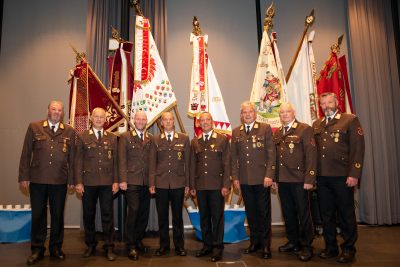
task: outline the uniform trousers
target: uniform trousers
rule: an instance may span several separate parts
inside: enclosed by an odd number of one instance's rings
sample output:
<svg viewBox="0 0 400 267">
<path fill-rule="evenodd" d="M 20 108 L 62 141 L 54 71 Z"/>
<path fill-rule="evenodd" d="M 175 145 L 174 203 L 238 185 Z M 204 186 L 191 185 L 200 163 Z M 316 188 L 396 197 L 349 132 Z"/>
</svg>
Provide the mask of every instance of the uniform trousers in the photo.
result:
<svg viewBox="0 0 400 267">
<path fill-rule="evenodd" d="M 338 252 L 338 246 L 336 236 L 336 228 L 337 224 L 336 215 L 336 206 L 339 214 L 339 223 L 344 243 L 341 244 L 342 251 L 350 253 L 354 255 L 356 253 L 356 249 L 354 245 L 358 237 L 358 233 L 354 202 L 354 187 L 348 187 L 346 183 L 347 177 L 343 176 L 335 177 L 328 177 L 318 176 L 317 179 L 318 199 L 323 223 L 323 234 L 327 248 Z"/>
<path fill-rule="evenodd" d="M 64 210 L 67 188 L 67 184 L 46 184 L 30 183 L 30 196 L 32 212 L 31 241 L 31 249 L 32 253 L 44 253 L 46 249 L 44 245 L 47 235 L 47 202 L 49 203 L 51 220 L 50 225 L 50 232 L 49 251 L 53 253 L 61 249 L 63 243 L 64 227 Z"/>
<path fill-rule="evenodd" d="M 304 189 L 304 182 L 296 183 L 290 183 L 280 182 L 278 191 L 281 202 L 283 217 L 285 221 L 286 232 L 289 243 L 299 246 L 301 245 L 302 249 L 309 250 L 313 250 L 314 247 L 310 244 L 313 242 L 314 232 L 310 208 L 309 190 Z M 299 220 L 301 227 L 301 233 L 300 235 Z"/>
<path fill-rule="evenodd" d="M 128 206 L 128 211 L 126 227 L 126 234 L 127 238 L 126 245 L 128 250 L 135 249 L 138 244 L 142 242 L 148 222 L 149 215 L 150 201 L 150 194 L 148 185 L 136 185 L 128 184 L 127 189 L 125 194 Z"/>
<path fill-rule="evenodd" d="M 184 248 L 184 229 L 182 213 L 184 196 L 185 188 L 168 189 L 160 188 L 156 188 L 156 192 L 155 196 L 158 215 L 158 219 L 160 238 L 160 246 L 161 248 L 170 246 L 169 227 L 169 202 L 171 202 L 172 221 L 173 231 L 173 241 L 175 248 Z"/>
<path fill-rule="evenodd" d="M 215 253 L 222 253 L 224 248 L 223 244 L 224 232 L 224 197 L 222 197 L 221 190 L 196 190 L 198 201 L 200 217 L 200 222 L 202 237 L 204 245 L 203 248 L 209 251 L 213 251 Z"/>
<path fill-rule="evenodd" d="M 88 247 L 96 247 L 98 243 L 96 236 L 95 223 L 95 219 L 97 199 L 99 198 L 104 242 L 103 249 L 106 250 L 109 248 L 113 248 L 116 246 L 113 244 L 114 230 L 113 205 L 113 198 L 112 185 L 107 185 L 105 186 L 84 186 L 84 192 L 82 197 L 83 211 L 83 217 L 85 232 L 85 242 Z"/>
<path fill-rule="evenodd" d="M 250 185 L 242 184 L 240 185 L 242 192 L 243 198 L 245 206 L 245 210 L 250 231 L 250 244 L 254 246 L 260 245 L 267 248 L 270 247 L 271 241 L 271 207 L 270 192 L 270 188 L 265 188 L 263 184 L 255 185 Z"/>
</svg>

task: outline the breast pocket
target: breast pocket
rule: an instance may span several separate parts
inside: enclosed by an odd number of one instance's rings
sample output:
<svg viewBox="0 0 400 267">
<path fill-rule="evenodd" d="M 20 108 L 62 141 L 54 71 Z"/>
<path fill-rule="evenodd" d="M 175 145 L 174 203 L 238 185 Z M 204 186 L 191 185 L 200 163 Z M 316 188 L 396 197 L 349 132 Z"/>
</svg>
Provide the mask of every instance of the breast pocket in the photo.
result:
<svg viewBox="0 0 400 267">
<path fill-rule="evenodd" d="M 94 157 L 95 153 L 95 144 L 91 143 L 88 143 L 84 145 L 84 158 L 90 158 Z"/>
<path fill-rule="evenodd" d="M 136 157 L 140 156 L 140 145 L 135 143 L 132 143 L 128 144 L 128 156 L 131 157 Z"/>
<path fill-rule="evenodd" d="M 69 154 L 71 146 L 71 140 L 69 139 L 63 138 L 59 138 L 58 145 L 59 150 L 60 150 L 64 153 Z"/>
<path fill-rule="evenodd" d="M 334 140 L 336 142 L 348 142 L 348 136 L 347 129 L 345 128 L 334 128 L 330 135 Z"/>
<path fill-rule="evenodd" d="M 175 155 L 178 159 L 179 160 L 184 160 L 185 152 L 185 147 L 183 146 L 175 146 L 173 147 L 174 157 Z"/>
<path fill-rule="evenodd" d="M 265 149 L 265 136 L 260 136 L 255 138 L 256 140 L 256 145 L 257 149 Z"/>
<path fill-rule="evenodd" d="M 48 137 L 44 136 L 36 136 L 35 138 L 34 136 L 33 142 L 33 146 L 34 150 L 41 149 L 45 148 L 46 146 L 46 138 Z"/>
</svg>

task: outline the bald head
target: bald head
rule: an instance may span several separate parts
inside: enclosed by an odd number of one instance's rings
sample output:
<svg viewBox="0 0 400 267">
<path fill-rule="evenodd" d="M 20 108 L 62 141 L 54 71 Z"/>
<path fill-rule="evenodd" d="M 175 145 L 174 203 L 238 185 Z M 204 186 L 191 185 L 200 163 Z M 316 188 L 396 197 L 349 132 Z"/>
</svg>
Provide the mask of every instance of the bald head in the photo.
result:
<svg viewBox="0 0 400 267">
<path fill-rule="evenodd" d="M 161 120 L 161 125 L 162 125 L 165 132 L 168 133 L 172 132 L 174 129 L 175 122 L 173 114 L 169 112 L 166 112 L 162 115 Z"/>
<path fill-rule="evenodd" d="M 134 120 L 135 127 L 139 132 L 143 132 L 144 131 L 147 124 L 147 114 L 143 111 L 138 111 L 135 113 Z"/>
</svg>

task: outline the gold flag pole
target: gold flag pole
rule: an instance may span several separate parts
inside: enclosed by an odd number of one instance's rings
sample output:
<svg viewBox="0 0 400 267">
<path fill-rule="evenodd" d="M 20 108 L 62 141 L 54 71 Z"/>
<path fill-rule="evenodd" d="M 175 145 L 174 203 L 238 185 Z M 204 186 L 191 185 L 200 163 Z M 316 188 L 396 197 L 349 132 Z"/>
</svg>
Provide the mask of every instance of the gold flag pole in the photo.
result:
<svg viewBox="0 0 400 267">
<path fill-rule="evenodd" d="M 305 22 L 305 26 L 306 26 L 303 32 L 301 39 L 294 57 L 287 75 L 286 78 L 286 82 L 287 84 L 290 77 L 292 71 L 296 61 L 302 45 L 303 39 L 304 39 L 307 32 L 308 28 L 312 26 L 315 21 L 314 10 L 315 9 L 313 9 L 309 16 L 306 17 Z"/>
<path fill-rule="evenodd" d="M 340 47 L 343 39 L 343 35 L 338 38 L 338 43 L 331 46 L 331 51 L 337 54 L 341 53 L 340 52 Z M 329 62 L 331 60 L 332 56 L 332 54 L 330 54 L 330 55 L 324 65 L 320 73 L 317 78 L 317 82 L 318 80 L 319 82 L 322 77 L 322 73 L 327 67 L 327 66 L 326 62 Z"/>
<path fill-rule="evenodd" d="M 117 109 L 119 111 L 130 126 L 132 129 L 136 129 L 135 128 L 126 115 L 120 108 L 119 106 L 109 93 L 100 80 L 94 72 L 93 72 L 95 79 L 98 80 L 101 87 L 104 91 L 108 97 L 113 103 Z M 86 63 L 88 63 L 85 58 L 85 53 L 79 53 L 78 51 L 72 43 L 70 43 L 72 48 L 77 55 L 77 59 L 81 60 Z M 88 67 L 88 68 L 92 70 L 89 64 Z"/>
</svg>

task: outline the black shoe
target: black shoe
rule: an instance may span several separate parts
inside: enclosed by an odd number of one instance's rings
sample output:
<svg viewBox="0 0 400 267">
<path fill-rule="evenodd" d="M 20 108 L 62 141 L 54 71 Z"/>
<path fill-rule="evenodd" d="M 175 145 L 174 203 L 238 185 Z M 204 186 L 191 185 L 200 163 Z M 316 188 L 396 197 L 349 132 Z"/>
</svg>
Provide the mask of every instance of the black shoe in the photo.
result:
<svg viewBox="0 0 400 267">
<path fill-rule="evenodd" d="M 205 248 L 201 249 L 197 254 L 196 252 L 196 257 L 202 257 L 206 255 L 211 254 L 212 252 L 211 250 L 207 250 Z"/>
<path fill-rule="evenodd" d="M 136 250 L 134 249 L 130 249 L 132 250 L 129 250 L 128 254 L 128 258 L 132 260 L 138 260 L 138 254 Z"/>
<path fill-rule="evenodd" d="M 83 256 L 85 258 L 87 258 L 91 256 L 95 253 L 95 247 L 92 247 L 90 245 L 84 253 Z"/>
<path fill-rule="evenodd" d="M 271 252 L 269 247 L 266 247 L 262 249 L 262 258 L 265 259 L 270 259 L 271 257 Z"/>
<path fill-rule="evenodd" d="M 221 260 L 222 254 L 217 252 L 215 252 L 212 254 L 211 261 L 212 262 L 216 262 L 220 260 Z"/>
<path fill-rule="evenodd" d="M 136 245 L 136 250 L 138 250 L 144 253 L 147 253 L 148 252 L 148 248 L 145 246 L 144 246 L 142 242 L 139 242 L 137 246 Z"/>
<path fill-rule="evenodd" d="M 299 256 L 299 260 L 302 261 L 308 261 L 312 258 L 313 254 L 313 251 L 311 250 L 302 250 L 301 254 Z"/>
<path fill-rule="evenodd" d="M 342 252 L 342 253 L 337 260 L 338 262 L 343 263 L 349 263 L 353 261 L 354 261 L 355 257 L 354 259 L 354 254 L 353 254 L 346 252 Z"/>
<path fill-rule="evenodd" d="M 186 256 L 187 254 L 186 250 L 182 247 L 181 248 L 177 247 L 176 246 L 175 250 L 179 256 Z"/>
<path fill-rule="evenodd" d="M 250 253 L 255 252 L 261 249 L 261 246 L 259 245 L 251 245 L 246 249 L 245 249 L 244 253 L 246 254 Z"/>
<path fill-rule="evenodd" d="M 108 248 L 105 252 L 106 253 L 106 257 L 108 261 L 114 261 L 116 259 L 116 255 L 114 253 L 112 248 Z"/>
<path fill-rule="evenodd" d="M 28 265 L 32 265 L 36 263 L 44 258 L 44 254 L 42 253 L 35 253 L 33 254 L 27 259 L 27 263 Z"/>
<path fill-rule="evenodd" d="M 161 256 L 165 254 L 170 251 L 170 247 L 161 247 L 156 251 L 155 256 Z"/>
<path fill-rule="evenodd" d="M 299 251 L 299 249 L 298 245 L 288 242 L 283 246 L 280 246 L 279 249 L 280 253 L 281 252 L 296 251 L 295 252 Z"/>
<path fill-rule="evenodd" d="M 323 250 L 319 253 L 319 257 L 322 258 L 326 258 L 324 259 L 330 258 L 336 256 L 338 256 L 338 251 L 332 250 L 327 248 Z"/>
<path fill-rule="evenodd" d="M 58 260 L 65 260 L 65 254 L 60 250 L 57 251 L 52 253 L 50 253 L 50 255 L 51 257 Z"/>
</svg>

